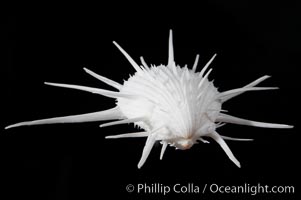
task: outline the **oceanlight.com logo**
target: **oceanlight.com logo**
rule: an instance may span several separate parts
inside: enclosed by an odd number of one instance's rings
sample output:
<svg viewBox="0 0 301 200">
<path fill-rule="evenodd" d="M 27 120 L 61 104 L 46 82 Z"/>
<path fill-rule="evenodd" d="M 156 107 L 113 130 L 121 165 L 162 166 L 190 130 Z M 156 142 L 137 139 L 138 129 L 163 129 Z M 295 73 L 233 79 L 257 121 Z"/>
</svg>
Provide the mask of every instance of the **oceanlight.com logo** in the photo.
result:
<svg viewBox="0 0 301 200">
<path fill-rule="evenodd" d="M 259 183 L 254 185 L 249 184 L 245 183 L 241 185 L 220 185 L 215 183 L 209 184 L 200 184 L 190 183 L 182 184 L 178 183 L 171 185 L 164 184 L 160 183 L 140 183 L 136 184 L 128 184 L 126 187 L 126 191 L 130 193 L 145 194 L 158 194 L 167 195 L 171 193 L 180 194 L 204 194 L 208 193 L 213 194 L 245 194 L 254 196 L 260 194 L 295 194 L 295 187 L 291 185 L 281 185 L 275 186 L 263 185 Z"/>
<path fill-rule="evenodd" d="M 211 184 L 209 187 L 209 191 L 212 193 L 219 193 L 224 194 L 222 193 L 231 194 L 248 194 L 252 195 L 263 194 L 283 194 L 281 193 L 288 194 L 292 194 L 296 191 L 295 190 L 294 186 L 276 186 L 262 185 L 259 183 L 256 185 L 251 185 L 246 183 L 242 185 L 224 186 L 225 185 Z"/>
</svg>

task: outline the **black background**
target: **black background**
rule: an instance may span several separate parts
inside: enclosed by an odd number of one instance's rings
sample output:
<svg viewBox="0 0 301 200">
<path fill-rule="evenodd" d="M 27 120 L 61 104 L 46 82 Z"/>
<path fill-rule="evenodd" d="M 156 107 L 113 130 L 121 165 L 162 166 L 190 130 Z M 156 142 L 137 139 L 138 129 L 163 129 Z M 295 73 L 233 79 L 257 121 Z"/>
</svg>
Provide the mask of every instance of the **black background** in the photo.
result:
<svg viewBox="0 0 301 200">
<path fill-rule="evenodd" d="M 167 49 L 169 29 L 174 31 L 175 62 L 182 66 L 186 64 L 192 67 L 196 53 L 200 53 L 199 71 L 215 52 L 218 56 L 212 65 L 214 70 L 211 75 L 220 91 L 241 87 L 265 74 L 273 76 L 262 84 L 262 86 L 279 86 L 280 90 L 254 92 L 246 93 L 228 102 L 224 106 L 232 115 L 262 121 L 292 124 L 296 127 L 288 130 L 258 128 L 228 124 L 217 131 L 225 135 L 249 138 L 255 138 L 255 142 L 226 142 L 243 166 L 240 170 L 227 157 L 221 148 L 213 141 L 209 144 L 200 144 L 187 151 L 176 151 L 172 148 L 168 148 L 163 160 L 159 160 L 160 146 L 156 145 L 144 166 L 138 171 L 137 166 L 146 139 L 134 139 L 104 140 L 105 135 L 119 134 L 134 131 L 133 125 L 122 125 L 100 129 L 98 123 L 35 126 L 12 129 L 1 132 L 0 139 L 0 170 L 1 182 L 0 195 L 5 199 L 27 198 L 36 199 L 112 199 L 120 196 L 124 199 L 133 199 L 164 198 L 159 194 L 150 195 L 125 192 L 126 184 L 157 183 L 168 185 L 193 183 L 202 186 L 206 183 L 217 183 L 223 185 L 261 184 L 276 185 L 293 185 L 297 193 L 299 189 L 297 182 L 300 169 L 297 162 L 300 158 L 298 141 L 299 101 L 297 94 L 300 90 L 299 78 L 300 54 L 300 8 L 295 2 L 265 4 L 236 1 L 224 3 L 217 1 L 205 2 L 189 6 L 184 3 L 166 5 L 147 2 L 130 5 L 41 5 L 20 11 L 15 9 L 7 15 L 6 34 L 6 62 L 1 70 L 2 90 L 3 95 L 1 128 L 16 122 L 36 119 L 97 111 L 113 107 L 115 103 L 113 99 L 84 92 L 43 85 L 44 81 L 68 83 L 110 89 L 109 87 L 86 74 L 81 68 L 86 67 L 97 73 L 121 83 L 135 71 L 111 42 L 115 40 L 139 63 L 139 56 L 144 56 L 147 63 L 157 64 L 167 64 Z M 208 194 L 179 194 L 180 199 L 195 199 L 237 198 L 232 194 L 222 195 Z M 264 198 L 296 199 L 297 194 L 270 194 Z M 239 199 L 249 197 L 253 199 L 262 198 L 263 195 L 253 196 L 245 194 L 237 197 Z"/>
</svg>

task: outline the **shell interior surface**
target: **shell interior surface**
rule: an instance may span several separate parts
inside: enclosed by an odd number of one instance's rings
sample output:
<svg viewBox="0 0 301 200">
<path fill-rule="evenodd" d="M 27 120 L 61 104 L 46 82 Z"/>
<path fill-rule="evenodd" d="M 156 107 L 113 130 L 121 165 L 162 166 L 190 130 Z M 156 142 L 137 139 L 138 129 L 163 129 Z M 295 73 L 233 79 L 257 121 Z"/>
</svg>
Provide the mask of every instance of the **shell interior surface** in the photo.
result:
<svg viewBox="0 0 301 200">
<path fill-rule="evenodd" d="M 73 123 L 97 121 L 112 120 L 117 120 L 100 125 L 101 127 L 129 123 L 133 123 L 145 131 L 108 136 L 107 139 L 134 137 L 147 137 L 146 142 L 137 168 L 141 168 L 145 162 L 154 145 L 157 141 L 161 141 L 162 147 L 160 159 L 162 159 L 167 146 L 169 145 L 182 150 L 188 149 L 200 141 L 206 143 L 210 143 L 203 137 L 209 137 L 216 141 L 225 152 L 228 157 L 232 161 L 239 167 L 241 166 L 227 145 L 225 140 L 249 141 L 253 139 L 243 139 L 224 136 L 217 133 L 216 129 L 226 123 L 230 123 L 269 128 L 293 128 L 289 125 L 259 122 L 243 119 L 225 114 L 222 109 L 222 104 L 228 100 L 247 91 L 278 89 L 274 87 L 256 87 L 256 85 L 270 77 L 266 75 L 243 87 L 222 92 L 219 92 L 208 77 L 212 70 L 208 67 L 214 59 L 216 54 L 207 63 L 200 72 L 196 72 L 199 56 L 197 54 L 194 64 L 191 69 L 176 65 L 174 58 L 173 39 L 172 32 L 170 29 L 169 44 L 168 61 L 167 65 L 148 66 L 142 56 L 140 59 L 142 64 L 138 65 L 121 46 L 113 42 L 134 68 L 137 71 L 123 85 L 84 68 L 87 73 L 101 81 L 115 88 L 115 91 L 101 89 L 75 85 L 45 82 L 45 84 L 53 86 L 75 89 L 99 94 L 117 100 L 116 107 L 107 110 L 84 114 L 37 120 L 17 123 L 6 127 L 6 129 L 19 126 L 58 123 Z"/>
</svg>

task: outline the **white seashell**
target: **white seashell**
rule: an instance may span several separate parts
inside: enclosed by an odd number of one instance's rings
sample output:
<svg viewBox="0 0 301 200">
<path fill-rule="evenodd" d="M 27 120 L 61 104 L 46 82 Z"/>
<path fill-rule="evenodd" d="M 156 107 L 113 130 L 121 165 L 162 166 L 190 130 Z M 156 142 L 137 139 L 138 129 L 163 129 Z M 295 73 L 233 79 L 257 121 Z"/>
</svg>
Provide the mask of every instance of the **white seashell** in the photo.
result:
<svg viewBox="0 0 301 200">
<path fill-rule="evenodd" d="M 212 69 L 206 71 L 216 55 L 213 56 L 200 72 L 195 72 L 199 58 L 198 54 L 191 70 L 186 67 L 182 68 L 176 65 L 174 58 L 172 32 L 170 30 L 169 45 L 169 54 L 167 66 L 162 65 L 149 67 L 141 56 L 141 66 L 139 66 L 116 42 L 113 42 L 135 69 L 136 73 L 126 81 L 122 85 L 114 81 L 99 75 L 89 70 L 84 68 L 87 73 L 118 90 L 114 91 L 75 85 L 52 83 L 44 83 L 49 85 L 81 90 L 99 94 L 108 97 L 117 99 L 117 107 L 110 109 L 92 113 L 31 121 L 14 124 L 6 127 L 6 129 L 20 126 L 29 125 L 60 123 L 71 123 L 110 120 L 120 120 L 107 123 L 100 125 L 103 127 L 120 124 L 133 123 L 146 131 L 118 135 L 108 136 L 107 139 L 133 137 L 147 137 L 146 143 L 140 160 L 138 164 L 138 168 L 142 167 L 156 141 L 161 141 L 162 147 L 160 158 L 161 160 L 168 144 L 177 148 L 185 150 L 190 148 L 199 141 L 210 143 L 202 137 L 210 137 L 216 141 L 223 149 L 231 160 L 240 168 L 240 163 L 234 156 L 224 140 L 249 141 L 253 139 L 245 139 L 233 138 L 219 135 L 215 130 L 225 123 L 231 123 L 261 127 L 270 128 L 292 128 L 293 126 L 281 124 L 266 123 L 248 120 L 235 117 L 222 113 L 222 103 L 247 91 L 278 89 L 274 87 L 254 87 L 270 76 L 264 76 L 243 87 L 219 93 L 217 89 L 209 80 L 208 77 Z"/>
</svg>

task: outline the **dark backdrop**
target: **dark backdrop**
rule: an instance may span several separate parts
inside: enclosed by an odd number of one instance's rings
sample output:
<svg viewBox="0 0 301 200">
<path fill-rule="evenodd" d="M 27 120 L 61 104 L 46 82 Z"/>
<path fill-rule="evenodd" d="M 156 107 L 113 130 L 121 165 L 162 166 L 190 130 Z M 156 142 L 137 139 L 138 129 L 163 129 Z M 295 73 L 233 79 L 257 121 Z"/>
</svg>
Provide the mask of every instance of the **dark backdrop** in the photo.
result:
<svg viewBox="0 0 301 200">
<path fill-rule="evenodd" d="M 279 86 L 280 90 L 253 92 L 247 93 L 228 102 L 224 106 L 232 115 L 262 121 L 293 124 L 296 128 L 285 130 L 256 128 L 229 124 L 217 130 L 224 135 L 251 138 L 255 138 L 255 142 L 226 142 L 241 163 L 242 169 L 237 168 L 227 157 L 221 148 L 213 141 L 209 144 L 200 144 L 187 151 L 176 151 L 172 148 L 168 148 L 163 160 L 159 161 L 160 145 L 155 146 L 143 168 L 138 171 L 137 166 L 146 139 L 134 139 L 104 140 L 106 135 L 135 131 L 132 125 L 122 125 L 99 129 L 99 123 L 36 126 L 12 129 L 1 132 L 0 145 L 0 170 L 1 182 L 0 194 L 7 199 L 15 199 L 19 197 L 29 197 L 33 199 L 93 199 L 112 199 L 119 196 L 125 199 L 163 199 L 162 194 L 149 195 L 145 194 L 129 193 L 125 190 L 127 184 L 145 183 L 149 185 L 156 183 L 168 185 L 193 183 L 200 186 L 215 183 L 222 185 L 242 185 L 246 183 L 252 185 L 293 185 L 298 193 L 297 178 L 300 174 L 297 162 L 300 158 L 297 140 L 299 116 L 299 99 L 297 94 L 300 90 L 299 78 L 300 54 L 300 7 L 294 3 L 273 4 L 251 3 L 238 1 L 223 3 L 213 1 L 194 5 L 182 4 L 166 6 L 162 4 L 142 3 L 131 5 L 64 5 L 34 7 L 20 12 L 15 9 L 7 15 L 6 38 L 6 62 L 2 69 L 2 114 L 1 127 L 21 121 L 97 111 L 113 107 L 115 103 L 112 99 L 84 92 L 43 85 L 44 81 L 69 83 L 111 89 L 85 73 L 81 68 L 86 67 L 102 75 L 122 83 L 135 71 L 111 42 L 115 40 L 139 63 L 139 56 L 143 55 L 147 63 L 158 64 L 167 64 L 168 33 L 171 28 L 174 33 L 175 59 L 178 64 L 192 66 L 196 53 L 200 54 L 199 70 L 216 52 L 218 55 L 212 66 L 214 70 L 211 76 L 220 91 L 240 87 L 266 74 L 273 77 L 260 85 L 265 86 Z M 176 195 L 181 198 L 195 199 L 236 198 L 235 194 L 221 195 L 208 193 L 204 194 L 187 194 Z M 290 194 L 268 194 L 268 198 L 294 199 L 296 195 Z M 239 199 L 248 197 L 256 199 L 264 196 L 245 194 L 237 197 Z"/>
</svg>

